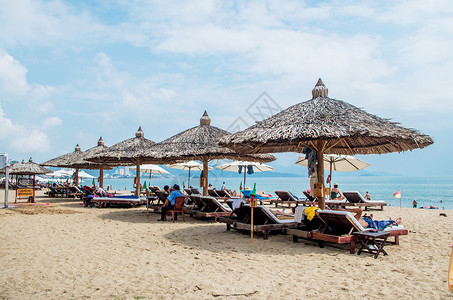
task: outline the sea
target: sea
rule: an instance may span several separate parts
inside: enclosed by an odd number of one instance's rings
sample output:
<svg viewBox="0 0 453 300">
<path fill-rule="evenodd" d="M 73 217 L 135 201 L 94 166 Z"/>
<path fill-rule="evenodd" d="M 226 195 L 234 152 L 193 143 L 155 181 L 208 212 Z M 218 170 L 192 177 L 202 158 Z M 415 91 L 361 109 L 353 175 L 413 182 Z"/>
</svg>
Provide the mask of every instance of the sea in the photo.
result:
<svg viewBox="0 0 453 300">
<path fill-rule="evenodd" d="M 333 181 L 339 185 L 340 191 L 358 191 L 364 196 L 368 190 L 372 200 L 381 200 L 386 201 L 388 205 L 400 207 L 412 207 L 413 200 L 418 201 L 418 207 L 436 207 L 440 209 L 453 209 L 453 176 L 433 177 L 377 176 L 358 176 L 356 177 L 334 177 Z M 246 180 L 246 187 L 253 187 L 255 183 L 257 191 L 262 190 L 268 194 L 275 195 L 274 190 L 286 190 L 291 192 L 295 195 L 303 198 L 303 192 L 309 188 L 309 178 L 305 177 L 283 177 L 255 178 L 251 174 Z M 177 184 L 181 186 L 188 186 L 188 178 L 181 175 L 170 178 L 162 178 L 142 179 L 142 185 L 146 182 L 147 186 L 152 185 L 156 185 L 162 188 L 165 184 L 170 186 Z M 104 187 L 116 190 L 133 190 L 133 178 L 111 179 L 104 178 Z M 208 180 L 215 188 L 220 189 L 224 181 L 227 188 L 233 190 L 238 190 L 240 185 L 243 184 L 243 178 L 230 178 L 212 177 Z M 193 177 L 190 184 L 195 188 L 199 183 L 199 178 Z M 401 198 L 396 198 L 393 196 L 397 191 L 401 191 Z"/>
</svg>

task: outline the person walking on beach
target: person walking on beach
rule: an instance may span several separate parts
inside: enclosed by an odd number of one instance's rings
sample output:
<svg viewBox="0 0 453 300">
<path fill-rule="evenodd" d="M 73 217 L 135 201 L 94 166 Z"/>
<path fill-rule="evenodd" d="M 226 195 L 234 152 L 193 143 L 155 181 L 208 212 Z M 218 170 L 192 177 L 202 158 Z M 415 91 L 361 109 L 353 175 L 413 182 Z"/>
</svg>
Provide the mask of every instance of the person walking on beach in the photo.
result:
<svg viewBox="0 0 453 300">
<path fill-rule="evenodd" d="M 371 197 L 369 193 L 367 192 L 369 191 L 366 191 L 365 198 L 367 200 L 371 200 Z"/>
<path fill-rule="evenodd" d="M 162 207 L 161 218 L 156 221 L 163 221 L 167 211 L 174 209 L 175 201 L 176 197 L 178 197 L 182 196 L 179 185 L 175 184 L 172 189 L 174 189 L 173 190 L 167 198 L 163 206 Z M 177 217 L 175 215 L 175 221 Z"/>
<path fill-rule="evenodd" d="M 414 198 L 413 203 L 413 208 L 417 208 L 417 204 L 418 204 L 416 200 Z"/>
</svg>

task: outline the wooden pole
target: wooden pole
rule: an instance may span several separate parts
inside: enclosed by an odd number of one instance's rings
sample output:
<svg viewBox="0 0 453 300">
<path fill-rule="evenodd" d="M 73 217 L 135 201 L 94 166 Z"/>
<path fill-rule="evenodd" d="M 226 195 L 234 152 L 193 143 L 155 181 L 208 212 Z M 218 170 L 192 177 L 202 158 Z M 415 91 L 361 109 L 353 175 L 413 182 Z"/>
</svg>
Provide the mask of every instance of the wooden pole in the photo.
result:
<svg viewBox="0 0 453 300">
<path fill-rule="evenodd" d="M 324 188 L 324 164 L 323 153 L 325 142 L 321 140 L 320 139 L 317 143 L 317 173 L 318 183 L 322 183 L 322 195 L 321 197 L 317 197 L 318 203 L 318 207 L 322 209 L 325 209 L 325 205 Z"/>
<path fill-rule="evenodd" d="M 246 185 L 246 167 L 241 166 L 241 168 L 245 169 L 243 170 L 244 174 L 244 186 L 243 187 L 245 191 Z"/>
<path fill-rule="evenodd" d="M 33 174 L 33 202 L 35 202 L 35 174 Z"/>
<path fill-rule="evenodd" d="M 141 194 L 140 181 L 140 162 L 138 159 L 136 169 L 137 172 L 136 175 L 136 195 L 139 199 Z"/>
<path fill-rule="evenodd" d="M 203 185 L 203 195 L 206 196 L 208 195 L 208 160 L 207 158 L 203 158 L 203 181 L 202 179 Z"/>
<path fill-rule="evenodd" d="M 79 179 L 78 174 L 79 170 L 80 169 L 76 168 L 75 173 L 74 183 L 77 187 L 79 184 Z"/>
<path fill-rule="evenodd" d="M 251 212 L 251 243 L 253 243 L 253 230 L 254 214 L 254 208 L 252 202 L 255 200 L 252 200 L 251 204 L 250 202 Z"/>
<path fill-rule="evenodd" d="M 99 186 L 102 188 L 104 188 L 103 184 L 104 170 L 102 166 L 100 169 L 99 180 L 98 178 L 99 184 Z"/>
<path fill-rule="evenodd" d="M 188 188 L 190 188 L 190 181 L 191 171 L 191 167 L 189 167 L 188 183 Z"/>
</svg>

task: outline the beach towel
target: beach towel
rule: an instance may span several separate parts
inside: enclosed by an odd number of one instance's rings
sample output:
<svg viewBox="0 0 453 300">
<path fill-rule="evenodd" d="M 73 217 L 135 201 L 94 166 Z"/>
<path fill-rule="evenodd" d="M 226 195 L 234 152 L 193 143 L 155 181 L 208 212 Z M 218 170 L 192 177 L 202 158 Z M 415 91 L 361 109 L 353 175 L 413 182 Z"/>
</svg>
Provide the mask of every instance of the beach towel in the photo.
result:
<svg viewBox="0 0 453 300">
<path fill-rule="evenodd" d="M 302 223 L 302 222 L 304 218 L 304 211 L 306 207 L 302 206 L 297 206 L 295 209 L 295 213 L 294 218 L 295 222 Z"/>
<path fill-rule="evenodd" d="M 320 208 L 316 207 L 308 207 L 305 209 L 305 213 L 307 216 L 307 218 L 310 222 L 313 219 L 317 210 L 320 210 Z"/>
<path fill-rule="evenodd" d="M 232 207 L 233 210 L 240 208 L 242 203 L 242 199 L 240 198 L 233 200 Z"/>
</svg>

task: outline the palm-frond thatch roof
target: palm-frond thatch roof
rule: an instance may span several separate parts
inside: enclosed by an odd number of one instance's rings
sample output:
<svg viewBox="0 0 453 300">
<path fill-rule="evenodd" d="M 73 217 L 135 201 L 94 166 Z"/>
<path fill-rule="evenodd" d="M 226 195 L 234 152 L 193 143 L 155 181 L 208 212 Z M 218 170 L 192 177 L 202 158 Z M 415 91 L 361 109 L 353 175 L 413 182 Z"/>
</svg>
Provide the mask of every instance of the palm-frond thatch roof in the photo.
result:
<svg viewBox="0 0 453 300">
<path fill-rule="evenodd" d="M 239 154 L 229 148 L 219 145 L 219 140 L 230 135 L 228 132 L 217 127 L 210 125 L 211 121 L 206 110 L 200 120 L 200 125 L 184 131 L 157 144 L 150 149 L 156 157 L 165 161 L 172 160 L 186 161 L 191 160 L 231 159 L 236 160 L 244 160 L 260 162 L 270 162 L 276 159 L 271 155 L 259 155 Z"/>
<path fill-rule="evenodd" d="M 77 144 L 74 151 L 60 156 L 40 164 L 43 166 L 56 167 L 71 167 L 72 163 L 78 159 L 82 158 L 82 152 L 80 146 Z"/>
<path fill-rule="evenodd" d="M 99 152 L 83 158 L 86 160 L 94 162 L 113 166 L 124 165 L 135 165 L 138 163 L 144 164 L 145 163 L 155 163 L 155 159 L 148 150 L 157 143 L 145 138 L 141 126 L 137 132 L 135 138 L 131 138 L 118 143 Z"/>
<path fill-rule="evenodd" d="M 33 162 L 31 158 L 30 158 L 28 162 L 25 163 L 23 160 L 21 163 L 16 163 L 12 165 L 9 169 L 9 174 L 12 175 L 29 175 L 44 174 L 52 172 L 38 164 Z M 5 173 L 6 171 L 6 167 L 1 169 L 0 168 L 0 173 Z"/>
<path fill-rule="evenodd" d="M 231 148 L 238 152 L 253 153 L 297 152 L 301 153 L 306 145 L 315 150 L 317 141 L 324 141 L 323 152 L 329 154 L 344 154 L 348 155 L 361 154 L 381 154 L 393 152 L 400 152 L 425 147 L 434 143 L 430 137 L 413 129 L 408 129 L 395 122 L 376 116 L 343 101 L 329 98 L 327 89 L 320 78 L 313 91 L 313 99 L 306 101 L 292 106 L 252 126 L 245 130 L 223 138 L 220 144 Z"/>
<path fill-rule="evenodd" d="M 82 152 L 82 154 L 77 156 L 78 157 L 73 157 L 69 166 L 68 167 L 80 169 L 91 169 L 95 170 L 98 169 L 110 169 L 114 167 L 107 164 L 93 162 L 86 159 L 87 157 L 91 157 L 99 153 L 108 148 L 105 145 L 104 141 L 101 136 L 96 147 L 94 147 Z"/>
</svg>

